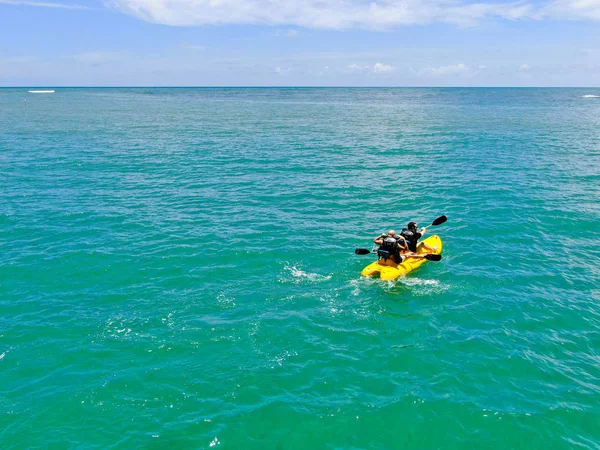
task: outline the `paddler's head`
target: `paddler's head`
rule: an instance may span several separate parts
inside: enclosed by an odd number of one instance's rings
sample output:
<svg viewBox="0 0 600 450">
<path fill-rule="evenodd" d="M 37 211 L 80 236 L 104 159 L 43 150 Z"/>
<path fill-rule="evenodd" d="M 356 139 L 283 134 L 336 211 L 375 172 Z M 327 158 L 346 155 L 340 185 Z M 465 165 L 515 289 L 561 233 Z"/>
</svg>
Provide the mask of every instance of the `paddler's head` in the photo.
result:
<svg viewBox="0 0 600 450">
<path fill-rule="evenodd" d="M 411 222 L 413 221 L 409 222 L 407 226 L 408 230 L 412 231 L 416 231 L 417 229 L 417 225 L 419 225 L 415 222 Z"/>
<path fill-rule="evenodd" d="M 395 230 L 389 230 L 388 235 L 388 236 L 393 237 L 397 234 L 396 233 Z"/>
</svg>

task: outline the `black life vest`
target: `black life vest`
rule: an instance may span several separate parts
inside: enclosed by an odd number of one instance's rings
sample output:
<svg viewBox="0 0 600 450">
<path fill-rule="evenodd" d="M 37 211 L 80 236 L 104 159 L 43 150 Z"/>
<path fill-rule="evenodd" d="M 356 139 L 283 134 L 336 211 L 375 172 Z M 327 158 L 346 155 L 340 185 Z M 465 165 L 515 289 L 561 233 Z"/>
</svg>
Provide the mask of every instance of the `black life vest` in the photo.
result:
<svg viewBox="0 0 600 450">
<path fill-rule="evenodd" d="M 379 258 L 386 260 L 393 256 L 395 261 L 399 261 L 399 248 L 397 239 L 388 235 L 384 239 L 382 244 L 377 252 Z"/>
<path fill-rule="evenodd" d="M 403 229 L 400 234 L 400 235 L 406 239 L 408 246 L 409 250 L 413 252 L 414 252 L 418 251 L 416 250 L 418 239 L 418 238 L 414 232 L 408 229 Z"/>
</svg>

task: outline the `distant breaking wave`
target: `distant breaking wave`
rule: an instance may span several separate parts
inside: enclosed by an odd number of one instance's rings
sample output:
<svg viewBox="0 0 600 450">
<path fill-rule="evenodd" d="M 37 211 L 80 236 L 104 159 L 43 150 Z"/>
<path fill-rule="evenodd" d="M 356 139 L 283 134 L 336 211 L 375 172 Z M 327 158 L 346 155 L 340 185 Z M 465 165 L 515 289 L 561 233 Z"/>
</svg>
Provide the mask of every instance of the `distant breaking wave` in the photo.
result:
<svg viewBox="0 0 600 450">
<path fill-rule="evenodd" d="M 586 94 L 587 95 L 583 95 L 583 98 L 600 98 L 600 95 Z"/>
</svg>

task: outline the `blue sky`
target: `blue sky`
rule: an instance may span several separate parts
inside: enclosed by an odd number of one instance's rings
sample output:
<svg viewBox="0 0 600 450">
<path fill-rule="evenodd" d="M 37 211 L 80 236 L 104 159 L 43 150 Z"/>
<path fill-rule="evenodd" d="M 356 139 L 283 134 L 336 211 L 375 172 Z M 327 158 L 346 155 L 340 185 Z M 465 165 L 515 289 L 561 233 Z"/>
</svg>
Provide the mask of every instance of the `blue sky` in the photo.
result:
<svg viewBox="0 0 600 450">
<path fill-rule="evenodd" d="M 442 0 L 172 0 L 42 1 L 0 0 L 0 86 L 276 86 L 280 85 L 425 86 L 600 86 L 600 0 L 500 1 Z"/>
</svg>

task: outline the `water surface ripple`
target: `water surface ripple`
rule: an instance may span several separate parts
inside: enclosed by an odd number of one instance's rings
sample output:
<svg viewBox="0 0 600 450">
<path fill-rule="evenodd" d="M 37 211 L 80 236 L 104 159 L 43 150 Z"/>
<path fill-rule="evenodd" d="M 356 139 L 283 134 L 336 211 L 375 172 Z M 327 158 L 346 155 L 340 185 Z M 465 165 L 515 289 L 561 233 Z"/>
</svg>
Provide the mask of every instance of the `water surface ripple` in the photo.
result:
<svg viewBox="0 0 600 450">
<path fill-rule="evenodd" d="M 0 89 L 0 445 L 3 449 L 72 448 L 390 449 L 395 448 L 600 448 L 600 226 L 600 105 L 591 89 L 58 89 L 51 95 L 27 96 L 25 88 Z M 368 247 L 376 234 L 414 219 L 424 224 L 443 213 L 451 220 L 434 230 L 444 240 L 444 259 L 393 283 L 360 278 L 360 270 L 373 258 L 353 255 L 354 247 Z"/>
</svg>

